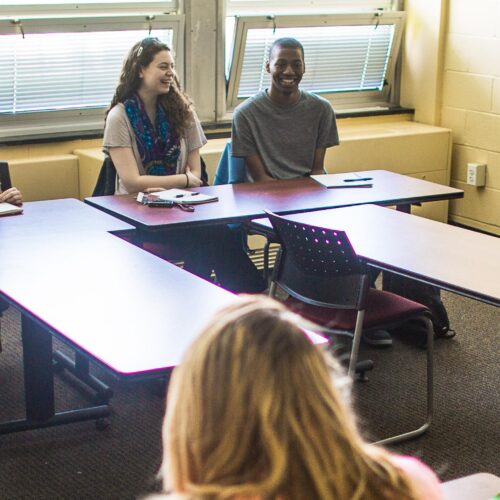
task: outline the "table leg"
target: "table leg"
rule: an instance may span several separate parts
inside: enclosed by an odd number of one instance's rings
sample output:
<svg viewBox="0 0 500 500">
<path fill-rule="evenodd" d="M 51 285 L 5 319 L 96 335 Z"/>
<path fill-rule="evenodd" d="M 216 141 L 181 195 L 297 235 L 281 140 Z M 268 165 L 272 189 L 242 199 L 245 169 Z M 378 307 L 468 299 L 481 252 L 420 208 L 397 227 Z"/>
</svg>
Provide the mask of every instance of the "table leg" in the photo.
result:
<svg viewBox="0 0 500 500">
<path fill-rule="evenodd" d="M 396 206 L 396 210 L 401 212 L 410 214 L 411 212 L 411 204 L 399 204 Z"/>
<path fill-rule="evenodd" d="M 87 420 L 94 420 L 98 422 L 110 415 L 110 409 L 108 405 L 102 405 L 55 413 L 55 408 L 52 357 L 52 336 L 39 324 L 29 317 L 22 314 L 22 332 L 26 419 L 9 421 L 0 423 L 0 434 L 4 434 Z"/>
<path fill-rule="evenodd" d="M 40 421 L 46 420 L 55 414 L 53 374 L 52 365 L 52 336 L 43 331 L 34 321 L 23 314 L 22 317 L 22 332 L 24 375 L 26 414 L 27 420 Z"/>
<path fill-rule="evenodd" d="M 54 368 L 55 370 L 63 369 L 67 370 L 81 382 L 96 393 L 94 399 L 95 402 L 102 403 L 106 403 L 113 397 L 113 390 L 101 380 L 91 374 L 90 373 L 90 362 L 86 356 L 78 352 L 75 353 L 75 359 L 74 361 L 68 356 L 60 351 L 53 352 Z"/>
</svg>

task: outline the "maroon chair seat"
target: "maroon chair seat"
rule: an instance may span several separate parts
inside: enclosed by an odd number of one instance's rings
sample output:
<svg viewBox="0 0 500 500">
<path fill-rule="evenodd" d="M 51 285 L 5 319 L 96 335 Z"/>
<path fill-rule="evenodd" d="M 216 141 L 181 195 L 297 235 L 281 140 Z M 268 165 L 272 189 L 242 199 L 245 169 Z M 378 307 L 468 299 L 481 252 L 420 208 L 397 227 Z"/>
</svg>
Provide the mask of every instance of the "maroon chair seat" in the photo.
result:
<svg viewBox="0 0 500 500">
<path fill-rule="evenodd" d="M 363 331 L 374 329 L 388 329 L 420 316 L 426 312 L 427 308 L 423 305 L 390 292 L 369 288 L 366 300 L 366 307 L 363 325 Z M 310 305 L 289 295 L 285 302 L 290 309 L 318 325 L 322 325 L 333 331 L 351 332 L 355 329 L 358 311 L 353 309 L 335 309 Z"/>
</svg>

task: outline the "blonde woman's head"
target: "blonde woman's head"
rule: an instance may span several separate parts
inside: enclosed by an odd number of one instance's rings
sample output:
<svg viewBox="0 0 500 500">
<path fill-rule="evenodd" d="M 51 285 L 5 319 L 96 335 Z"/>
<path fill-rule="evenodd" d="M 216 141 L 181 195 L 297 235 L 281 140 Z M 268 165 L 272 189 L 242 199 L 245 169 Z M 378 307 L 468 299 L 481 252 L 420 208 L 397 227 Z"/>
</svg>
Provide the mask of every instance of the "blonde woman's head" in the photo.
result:
<svg viewBox="0 0 500 500">
<path fill-rule="evenodd" d="M 366 460 L 363 443 L 356 431 L 353 418 L 331 376 L 345 382 L 334 361 L 327 358 L 321 349 L 313 345 L 302 329 L 299 317 L 286 310 L 280 303 L 269 298 L 243 297 L 240 301 L 222 310 L 196 340 L 180 365 L 175 369 L 169 390 L 164 428 L 164 459 L 162 470 L 166 488 L 198 498 L 229 498 L 239 495 L 257 495 L 263 498 L 328 498 L 351 499 L 362 493 L 366 499 L 366 487 L 377 468 Z"/>
</svg>

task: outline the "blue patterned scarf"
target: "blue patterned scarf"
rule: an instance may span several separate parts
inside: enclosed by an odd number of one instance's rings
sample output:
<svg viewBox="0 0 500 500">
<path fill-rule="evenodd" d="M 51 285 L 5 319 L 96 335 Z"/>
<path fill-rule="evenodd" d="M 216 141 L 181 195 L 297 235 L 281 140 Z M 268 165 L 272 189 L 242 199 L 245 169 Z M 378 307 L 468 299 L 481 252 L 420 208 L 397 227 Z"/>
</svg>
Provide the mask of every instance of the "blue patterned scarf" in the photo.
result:
<svg viewBox="0 0 500 500">
<path fill-rule="evenodd" d="M 148 175 L 172 175 L 176 173 L 177 161 L 180 154 L 180 141 L 170 125 L 167 113 L 163 107 L 158 102 L 156 113 L 155 125 L 152 124 L 145 110 L 144 104 L 136 93 L 123 104 L 135 135 L 139 153 L 147 176 Z"/>
</svg>

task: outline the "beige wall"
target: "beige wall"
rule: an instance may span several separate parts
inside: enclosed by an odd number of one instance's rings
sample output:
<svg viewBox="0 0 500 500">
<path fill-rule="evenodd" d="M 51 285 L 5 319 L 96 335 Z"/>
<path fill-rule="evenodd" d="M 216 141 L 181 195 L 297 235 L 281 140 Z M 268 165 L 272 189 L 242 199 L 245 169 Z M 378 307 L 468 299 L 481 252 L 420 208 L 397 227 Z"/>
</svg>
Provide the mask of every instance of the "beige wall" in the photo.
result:
<svg viewBox="0 0 500 500">
<path fill-rule="evenodd" d="M 453 129 L 452 185 L 465 191 L 465 199 L 452 202 L 450 209 L 450 216 L 452 220 L 500 235 L 500 2 L 487 0 L 450 0 L 443 74 L 441 125 Z M 466 170 L 468 162 L 487 164 L 485 188 L 466 185 Z"/>
<path fill-rule="evenodd" d="M 442 69 L 442 63 L 444 56 L 444 35 L 446 27 L 447 5 L 447 0 L 405 0 L 406 25 L 402 48 L 402 75 L 401 104 L 415 109 L 415 121 L 433 125 L 439 124 L 439 111 L 441 97 Z"/>
<path fill-rule="evenodd" d="M 81 190 L 81 171 L 79 159 L 74 153 L 78 148 L 87 148 L 96 147 L 103 143 L 101 139 L 62 141 L 51 143 L 0 147 L 0 160 L 8 161 L 13 185 L 20 188 L 26 201 L 35 201 L 47 199 L 71 198 L 79 198 Z"/>
</svg>

